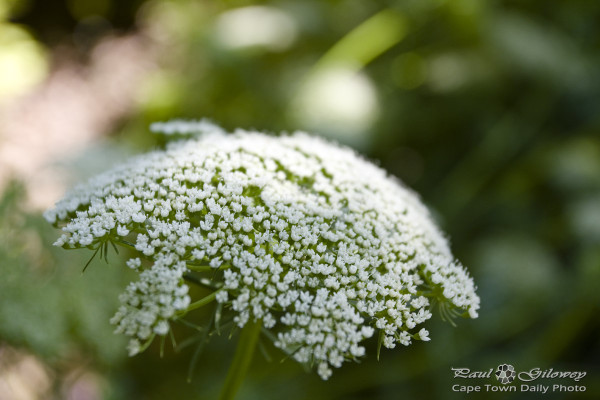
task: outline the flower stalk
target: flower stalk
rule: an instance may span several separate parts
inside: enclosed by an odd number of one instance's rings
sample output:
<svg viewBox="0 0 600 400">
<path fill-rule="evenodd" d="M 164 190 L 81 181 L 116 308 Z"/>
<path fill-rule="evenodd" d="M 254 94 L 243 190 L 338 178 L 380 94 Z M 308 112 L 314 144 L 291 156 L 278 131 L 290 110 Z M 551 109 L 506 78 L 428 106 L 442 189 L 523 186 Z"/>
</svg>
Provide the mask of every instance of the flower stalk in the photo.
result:
<svg viewBox="0 0 600 400">
<path fill-rule="evenodd" d="M 224 289 L 217 289 L 217 290 L 197 301 L 190 304 L 187 308 L 184 313 L 197 309 L 201 307 L 210 303 L 215 300 L 218 293 Z"/>
<path fill-rule="evenodd" d="M 257 321 L 249 321 L 242 329 L 234 357 L 226 378 L 220 395 L 219 400 L 233 400 L 239 389 L 245 377 L 251 362 L 260 334 L 262 327 L 261 320 Z"/>
</svg>

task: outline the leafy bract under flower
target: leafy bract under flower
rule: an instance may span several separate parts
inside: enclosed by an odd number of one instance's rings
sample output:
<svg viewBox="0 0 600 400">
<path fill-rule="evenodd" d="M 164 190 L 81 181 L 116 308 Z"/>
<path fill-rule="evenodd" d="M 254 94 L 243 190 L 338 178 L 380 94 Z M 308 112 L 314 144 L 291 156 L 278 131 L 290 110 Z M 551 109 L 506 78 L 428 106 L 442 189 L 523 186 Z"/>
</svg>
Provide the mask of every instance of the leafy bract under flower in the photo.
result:
<svg viewBox="0 0 600 400">
<path fill-rule="evenodd" d="M 343 361 L 365 355 L 361 342 L 378 331 L 382 345 L 390 348 L 416 340 L 429 340 L 429 332 L 420 325 L 431 317 L 432 302 L 439 303 L 443 314 L 461 312 L 474 318 L 480 305 L 471 277 L 453 257 L 444 238 L 415 194 L 377 167 L 350 150 L 302 133 L 279 137 L 240 130 L 228 135 L 216 130 L 199 138 L 173 143 L 165 150 L 148 153 L 78 186 L 45 215 L 49 222 L 62 226 L 63 233 L 56 244 L 68 248 L 88 247 L 96 248 L 110 242 L 131 245 L 138 254 L 126 264 L 141 273 L 138 281 L 132 282 L 121 297 L 122 305 L 113 319 L 118 331 L 131 337 L 130 352 L 135 355 L 149 338 L 169 332 L 169 322 L 186 312 L 191 303 L 184 275 L 192 270 L 204 272 L 218 290 L 215 299 L 234 314 L 234 322 L 242 328 L 249 320 L 260 320 L 264 328 L 271 332 L 275 345 L 292 355 L 295 360 L 318 365 L 317 371 L 324 380 L 331 375 L 331 367 L 340 367 Z"/>
</svg>

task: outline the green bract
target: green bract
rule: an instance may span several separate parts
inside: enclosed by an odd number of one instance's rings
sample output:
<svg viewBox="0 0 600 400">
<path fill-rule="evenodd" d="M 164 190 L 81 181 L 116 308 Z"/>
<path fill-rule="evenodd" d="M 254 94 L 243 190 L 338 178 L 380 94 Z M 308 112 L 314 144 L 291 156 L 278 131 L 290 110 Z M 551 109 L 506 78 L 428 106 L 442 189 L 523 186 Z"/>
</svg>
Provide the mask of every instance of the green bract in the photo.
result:
<svg viewBox="0 0 600 400">
<path fill-rule="evenodd" d="M 88 247 L 96 250 L 110 242 L 132 247 L 139 255 L 126 263 L 139 272 L 139 279 L 131 283 L 121 298 L 122 305 L 112 320 L 118 331 L 131 337 L 130 352 L 135 355 L 151 337 L 168 334 L 171 321 L 214 299 L 233 315 L 235 323 L 241 327 L 252 321 L 260 322 L 278 347 L 290 353 L 296 361 L 318 366 L 318 372 L 324 380 L 331 375 L 331 367 L 340 367 L 343 361 L 364 356 L 365 350 L 360 342 L 378 332 L 384 346 L 409 345 L 412 339 L 429 340 L 427 331 L 421 325 L 430 318 L 432 301 L 439 302 L 442 313 L 462 312 L 476 318 L 479 304 L 472 279 L 453 257 L 447 243 L 417 196 L 385 172 L 347 149 L 301 133 L 280 137 L 244 131 L 226 134 L 216 129 L 197 138 L 173 143 L 165 150 L 145 154 L 76 188 L 45 215 L 49 221 L 62 226 L 63 234 L 55 244 L 68 248 Z M 208 282 L 215 292 L 195 303 L 189 298 L 187 281 L 200 279 Z"/>
</svg>

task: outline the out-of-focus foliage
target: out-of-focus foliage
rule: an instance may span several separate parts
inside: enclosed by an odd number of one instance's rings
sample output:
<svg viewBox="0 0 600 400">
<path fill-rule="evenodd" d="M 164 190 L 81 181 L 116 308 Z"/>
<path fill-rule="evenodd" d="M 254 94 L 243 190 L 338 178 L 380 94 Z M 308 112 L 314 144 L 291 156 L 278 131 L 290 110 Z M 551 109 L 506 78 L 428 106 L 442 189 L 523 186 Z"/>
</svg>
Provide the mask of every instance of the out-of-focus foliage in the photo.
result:
<svg viewBox="0 0 600 400">
<path fill-rule="evenodd" d="M 136 109 L 117 129 L 115 141 L 141 149 L 153 148 L 160 140 L 145 131 L 151 121 L 175 117 L 208 117 L 230 129 L 238 126 L 272 131 L 308 129 L 355 147 L 420 193 L 452 240 L 453 253 L 472 271 L 483 303 L 478 321 L 460 320 L 458 329 L 437 319 L 430 322 L 431 342 L 383 352 L 378 363 L 371 355 L 358 364 L 345 366 L 326 383 L 291 362 L 278 363 L 284 356 L 266 345 L 270 364 L 258 353 L 240 399 L 358 399 L 463 398 L 452 390 L 452 365 L 485 370 L 507 362 L 519 370 L 546 368 L 587 371 L 586 391 L 577 398 L 597 398 L 600 394 L 600 290 L 600 77 L 600 1 L 355 0 L 205 1 L 0 1 L 0 32 L 17 32 L 12 40 L 0 34 L 0 99 L 16 95 L 2 70 L 36 71 L 42 79 L 59 48 L 71 48 L 82 60 L 109 33 L 139 33 L 155 46 L 159 58 L 136 92 Z M 112 335 L 108 321 L 126 277 L 116 255 L 109 267 L 96 260 L 82 277 L 80 271 L 90 254 L 56 252 L 50 245 L 55 236 L 39 217 L 16 206 L 14 191 L 4 190 L 0 213 L 0 341 L 36 354 L 59 372 L 62 359 L 75 353 L 105 380 L 103 395 L 111 399 L 211 398 L 218 392 L 234 347 L 225 334 L 212 339 L 195 366 L 192 383 L 185 383 L 195 342 L 175 354 L 167 344 L 163 360 L 158 347 L 127 361 L 121 339 Z M 545 398 L 572 398 L 574 394 L 554 393 Z M 24 67 L 13 67 L 6 60 L 18 60 Z M 189 336 L 182 327 L 176 338 Z M 490 398 L 485 392 L 471 398 Z M 19 89 L 31 87 L 27 81 Z"/>
<path fill-rule="evenodd" d="M 45 77 L 47 65 L 43 48 L 33 37 L 26 27 L 10 23 L 6 18 L 18 11 L 22 2 L 16 1 L 0 0 L 0 101 L 7 97 L 21 94 L 25 91 L 41 81 Z"/>
<path fill-rule="evenodd" d="M 104 323 L 114 312 L 120 290 L 126 285 L 126 272 L 116 266 L 94 268 L 86 273 L 87 278 L 81 277 L 81 270 L 89 258 L 87 254 L 73 254 L 68 261 L 69 267 L 63 266 L 61 253 L 55 248 L 47 245 L 56 235 L 39 216 L 26 214 L 18 207 L 24 195 L 18 186 L 11 186 L 5 191 L 0 207 L 0 238 L 0 273 L 2 277 L 0 284 L 0 337 L 15 345 L 27 347 L 36 353 L 53 360 L 80 355 L 84 352 L 105 366 L 123 360 L 122 348 L 124 341 L 112 334 L 112 327 Z"/>
</svg>

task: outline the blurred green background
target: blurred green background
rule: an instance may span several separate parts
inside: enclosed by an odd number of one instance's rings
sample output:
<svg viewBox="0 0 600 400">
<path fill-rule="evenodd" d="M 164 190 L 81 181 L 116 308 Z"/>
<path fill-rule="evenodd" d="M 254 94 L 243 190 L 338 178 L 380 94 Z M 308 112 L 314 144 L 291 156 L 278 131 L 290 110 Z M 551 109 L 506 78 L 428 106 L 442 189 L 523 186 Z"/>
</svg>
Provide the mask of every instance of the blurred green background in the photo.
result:
<svg viewBox="0 0 600 400">
<path fill-rule="evenodd" d="M 139 357 L 126 357 L 124 338 L 114 335 L 108 321 L 116 309 L 117 297 L 131 277 L 123 266 L 124 255 L 113 255 L 109 266 L 96 259 L 83 276 L 80 271 L 90 255 L 51 247 L 58 234 L 41 218 L 41 210 L 52 205 L 70 185 L 134 154 L 161 145 L 160 139 L 146 132 L 148 124 L 159 119 L 207 117 L 229 129 L 242 126 L 271 132 L 308 130 L 353 147 L 419 192 L 451 239 L 453 251 L 473 274 L 482 303 L 478 320 L 458 320 L 456 329 L 435 316 L 427 324 L 433 341 L 384 351 L 379 362 L 375 360 L 376 341 L 367 342 L 367 357 L 359 364 L 343 365 L 327 383 L 304 371 L 266 343 L 256 357 L 239 399 L 379 399 L 540 398 L 539 393 L 454 394 L 452 384 L 469 382 L 452 379 L 451 366 L 485 370 L 507 362 L 520 371 L 534 368 L 587 371 L 584 393 L 546 393 L 544 399 L 600 397 L 600 2 L 584 0 L 479 1 L 475 0 L 282 0 L 276 1 L 0 0 L 0 399 L 214 399 L 233 355 L 234 343 L 225 335 L 213 338 L 198 359 L 188 384 L 189 366 L 196 350 L 193 344 L 176 353 L 168 344 L 161 360 L 159 342 Z M 190 329 L 182 326 L 175 336 L 185 338 Z M 473 384 L 497 384 L 484 378 Z M 534 383 L 570 383 L 545 380 Z"/>
</svg>

